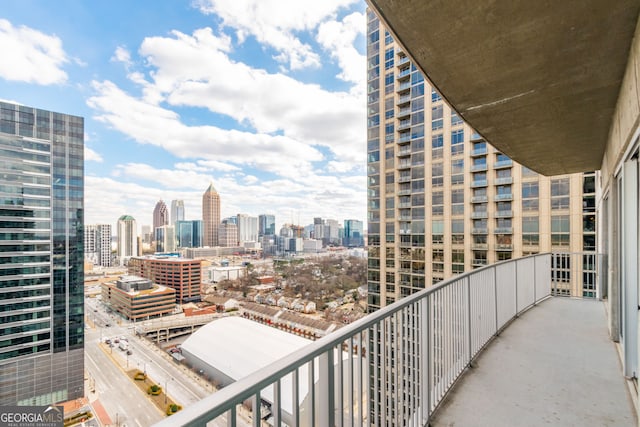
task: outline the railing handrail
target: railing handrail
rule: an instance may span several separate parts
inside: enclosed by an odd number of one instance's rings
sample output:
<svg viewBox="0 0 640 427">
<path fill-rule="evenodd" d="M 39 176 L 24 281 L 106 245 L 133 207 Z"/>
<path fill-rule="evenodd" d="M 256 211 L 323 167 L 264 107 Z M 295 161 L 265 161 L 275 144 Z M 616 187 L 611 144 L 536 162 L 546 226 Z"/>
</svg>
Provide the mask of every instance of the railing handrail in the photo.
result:
<svg viewBox="0 0 640 427">
<path fill-rule="evenodd" d="M 212 420 L 226 413 L 237 404 L 257 396 L 260 392 L 307 363 L 311 362 L 318 357 L 331 351 L 346 341 L 371 328 L 406 308 L 417 303 L 447 287 L 456 284 L 465 279 L 482 274 L 486 271 L 499 268 L 503 265 L 514 264 L 517 271 L 517 264 L 529 259 L 535 259 L 557 254 L 558 253 L 542 253 L 504 261 L 487 265 L 445 280 L 431 287 L 405 297 L 327 335 L 254 372 L 232 383 L 213 394 L 160 422 L 155 426 L 164 427 L 180 425 L 205 425 Z M 533 301 L 522 307 L 518 308 L 516 303 L 516 312 L 514 317 L 539 301 L 552 295 L 550 288 L 545 295 L 535 295 L 535 288 Z M 596 252 L 580 252 L 580 254 L 596 254 Z"/>
</svg>

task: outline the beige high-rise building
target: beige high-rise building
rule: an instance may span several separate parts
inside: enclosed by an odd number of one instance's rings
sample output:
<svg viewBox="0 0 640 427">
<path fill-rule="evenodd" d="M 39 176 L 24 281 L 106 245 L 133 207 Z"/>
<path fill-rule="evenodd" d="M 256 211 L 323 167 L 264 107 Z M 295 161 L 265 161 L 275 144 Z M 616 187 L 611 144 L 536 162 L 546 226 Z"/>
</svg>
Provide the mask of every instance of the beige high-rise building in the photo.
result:
<svg viewBox="0 0 640 427">
<path fill-rule="evenodd" d="M 368 186 L 369 310 L 374 311 L 399 299 L 452 276 L 477 267 L 525 255 L 549 251 L 578 252 L 595 250 L 595 173 L 545 177 L 519 165 L 491 146 L 456 114 L 418 70 L 373 13 L 368 12 Z M 592 289 L 584 288 L 585 297 L 594 294 Z"/>
<path fill-rule="evenodd" d="M 210 247 L 218 246 L 218 227 L 220 223 L 220 197 L 212 182 L 203 195 L 202 202 L 203 230 L 203 245 Z"/>
<path fill-rule="evenodd" d="M 138 254 L 137 223 L 133 217 L 129 215 L 123 215 L 118 219 L 117 226 L 117 255 L 120 265 L 125 265 L 129 258 L 139 255 Z"/>
</svg>

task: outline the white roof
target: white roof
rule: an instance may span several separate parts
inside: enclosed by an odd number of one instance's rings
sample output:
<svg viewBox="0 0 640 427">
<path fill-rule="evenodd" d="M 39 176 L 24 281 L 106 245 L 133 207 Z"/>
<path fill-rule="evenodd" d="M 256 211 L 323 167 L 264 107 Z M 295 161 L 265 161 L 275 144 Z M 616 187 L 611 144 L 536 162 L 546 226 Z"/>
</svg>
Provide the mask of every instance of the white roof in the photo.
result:
<svg viewBox="0 0 640 427">
<path fill-rule="evenodd" d="M 243 318 L 234 316 L 221 318 L 213 321 L 203 326 L 187 339 L 181 346 L 184 350 L 235 380 L 240 379 L 274 362 L 311 343 L 313 341 Z M 281 396 L 283 409 L 291 411 L 292 396 L 284 390 L 291 390 L 291 376 L 287 375 L 283 380 L 282 388 L 283 392 Z M 304 365 L 299 371 L 300 401 L 307 395 L 307 369 Z M 261 396 L 267 400 L 272 401 L 273 392 L 272 387 L 268 387 Z"/>
</svg>

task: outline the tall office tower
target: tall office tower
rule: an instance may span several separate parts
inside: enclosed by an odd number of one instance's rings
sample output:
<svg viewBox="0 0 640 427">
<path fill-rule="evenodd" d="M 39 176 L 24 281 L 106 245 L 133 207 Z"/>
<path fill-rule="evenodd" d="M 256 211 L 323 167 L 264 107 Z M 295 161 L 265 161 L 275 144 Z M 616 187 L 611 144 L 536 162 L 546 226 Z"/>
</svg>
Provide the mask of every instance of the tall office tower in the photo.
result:
<svg viewBox="0 0 640 427">
<path fill-rule="evenodd" d="M 117 228 L 117 255 L 120 265 L 125 265 L 129 258 L 139 255 L 138 254 L 137 223 L 133 217 L 129 215 L 123 215 L 118 219 Z"/>
<path fill-rule="evenodd" d="M 99 224 L 97 225 L 86 225 L 84 229 L 84 255 L 86 260 L 91 262 L 95 265 L 106 267 L 111 267 L 111 224 Z"/>
<path fill-rule="evenodd" d="M 156 204 L 154 208 L 153 215 L 153 226 L 152 235 L 155 235 L 155 230 L 159 227 L 169 224 L 169 213 L 166 205 L 163 200 L 159 200 Z"/>
<path fill-rule="evenodd" d="M 258 242 L 258 218 L 250 216 L 246 214 L 237 214 L 237 219 L 236 223 L 238 227 L 238 240 L 241 246 L 245 242 Z"/>
<path fill-rule="evenodd" d="M 259 236 L 271 235 L 275 235 L 275 215 L 269 214 L 262 214 L 258 216 L 259 228 Z"/>
<path fill-rule="evenodd" d="M 448 106 L 437 91 L 414 65 L 373 13 L 369 11 L 367 34 L 367 91 L 368 247 L 368 308 L 373 311 L 452 276 L 484 265 L 539 252 L 555 251 L 578 252 L 595 249 L 595 174 L 579 174 L 545 177 L 519 165 L 492 147 Z M 394 391 L 383 388 L 370 405 L 372 418 L 404 409 L 395 405 L 405 402 L 405 398 L 387 399 Z M 384 374 L 393 385 L 393 375 L 404 375 L 388 367 Z M 594 291 L 584 288 L 585 296 Z M 374 419 L 376 425 L 382 424 L 380 419 Z"/>
<path fill-rule="evenodd" d="M 238 226 L 234 223 L 230 221 L 225 220 L 219 225 L 218 238 L 219 246 L 224 247 L 233 247 L 238 246 Z"/>
<path fill-rule="evenodd" d="M 336 220 L 331 219 L 327 219 L 324 223 L 323 242 L 326 245 L 340 245 L 341 243 L 340 234 L 341 236 L 341 227 L 340 223 Z"/>
<path fill-rule="evenodd" d="M 220 197 L 212 182 L 203 195 L 202 202 L 203 230 L 203 246 L 213 247 L 218 245 L 218 227 L 220 224 Z"/>
<path fill-rule="evenodd" d="M 0 102 L 0 182 L 3 200 L 0 210 L 0 255 L 3 273 L 0 277 L 2 300 L 0 318 L 0 405 L 44 405 L 82 397 L 84 393 L 84 271 L 83 176 L 84 118 Z"/>
<path fill-rule="evenodd" d="M 155 248 L 156 252 L 164 253 L 169 252 L 174 252 L 176 249 L 176 239 L 174 226 L 166 225 L 155 229 L 155 234 L 154 238 L 155 244 Z"/>
<path fill-rule="evenodd" d="M 147 225 L 142 225 L 141 228 L 141 237 L 142 243 L 150 244 L 152 240 L 152 233 L 151 226 Z"/>
<path fill-rule="evenodd" d="M 202 234 L 203 220 L 191 220 L 189 221 L 178 221 L 175 226 L 176 239 L 178 248 L 195 248 L 202 247 Z"/>
<path fill-rule="evenodd" d="M 183 200 L 171 200 L 171 215 L 170 219 L 171 221 L 171 225 L 175 226 L 177 221 L 184 221 L 185 217 L 184 202 Z"/>
<path fill-rule="evenodd" d="M 364 245 L 364 233 L 363 222 L 358 220 L 352 219 L 344 220 L 344 239 L 343 244 L 347 246 L 354 247 L 360 247 Z"/>
<path fill-rule="evenodd" d="M 312 238 L 316 239 L 317 240 L 322 240 L 324 237 L 324 232 L 325 228 L 324 225 L 324 221 L 321 217 L 316 217 L 315 219 L 314 217 L 313 230 L 313 234 Z"/>
</svg>

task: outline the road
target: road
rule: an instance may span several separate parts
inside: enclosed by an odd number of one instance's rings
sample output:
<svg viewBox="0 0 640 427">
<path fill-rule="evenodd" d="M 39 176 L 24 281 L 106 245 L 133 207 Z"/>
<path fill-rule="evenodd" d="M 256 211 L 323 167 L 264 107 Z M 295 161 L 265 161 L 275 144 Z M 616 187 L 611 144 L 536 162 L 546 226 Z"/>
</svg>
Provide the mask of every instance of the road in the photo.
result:
<svg viewBox="0 0 640 427">
<path fill-rule="evenodd" d="M 132 426 L 146 427 L 166 417 L 129 378 L 126 374 L 126 370 L 136 368 L 146 372 L 151 380 L 159 384 L 168 391 L 168 395 L 176 402 L 184 407 L 198 401 L 213 392 L 213 387 L 185 368 L 176 364 L 170 356 L 148 341 L 135 336 L 133 325 L 111 313 L 95 298 L 86 298 L 86 311 L 89 321 L 89 327 L 85 331 L 85 366 L 94 385 L 96 395 L 113 421 Z M 128 340 L 132 355 L 128 356 L 116 346 L 111 348 L 99 344 L 108 338 L 124 337 Z M 92 392 L 87 390 L 88 396 Z"/>
</svg>

